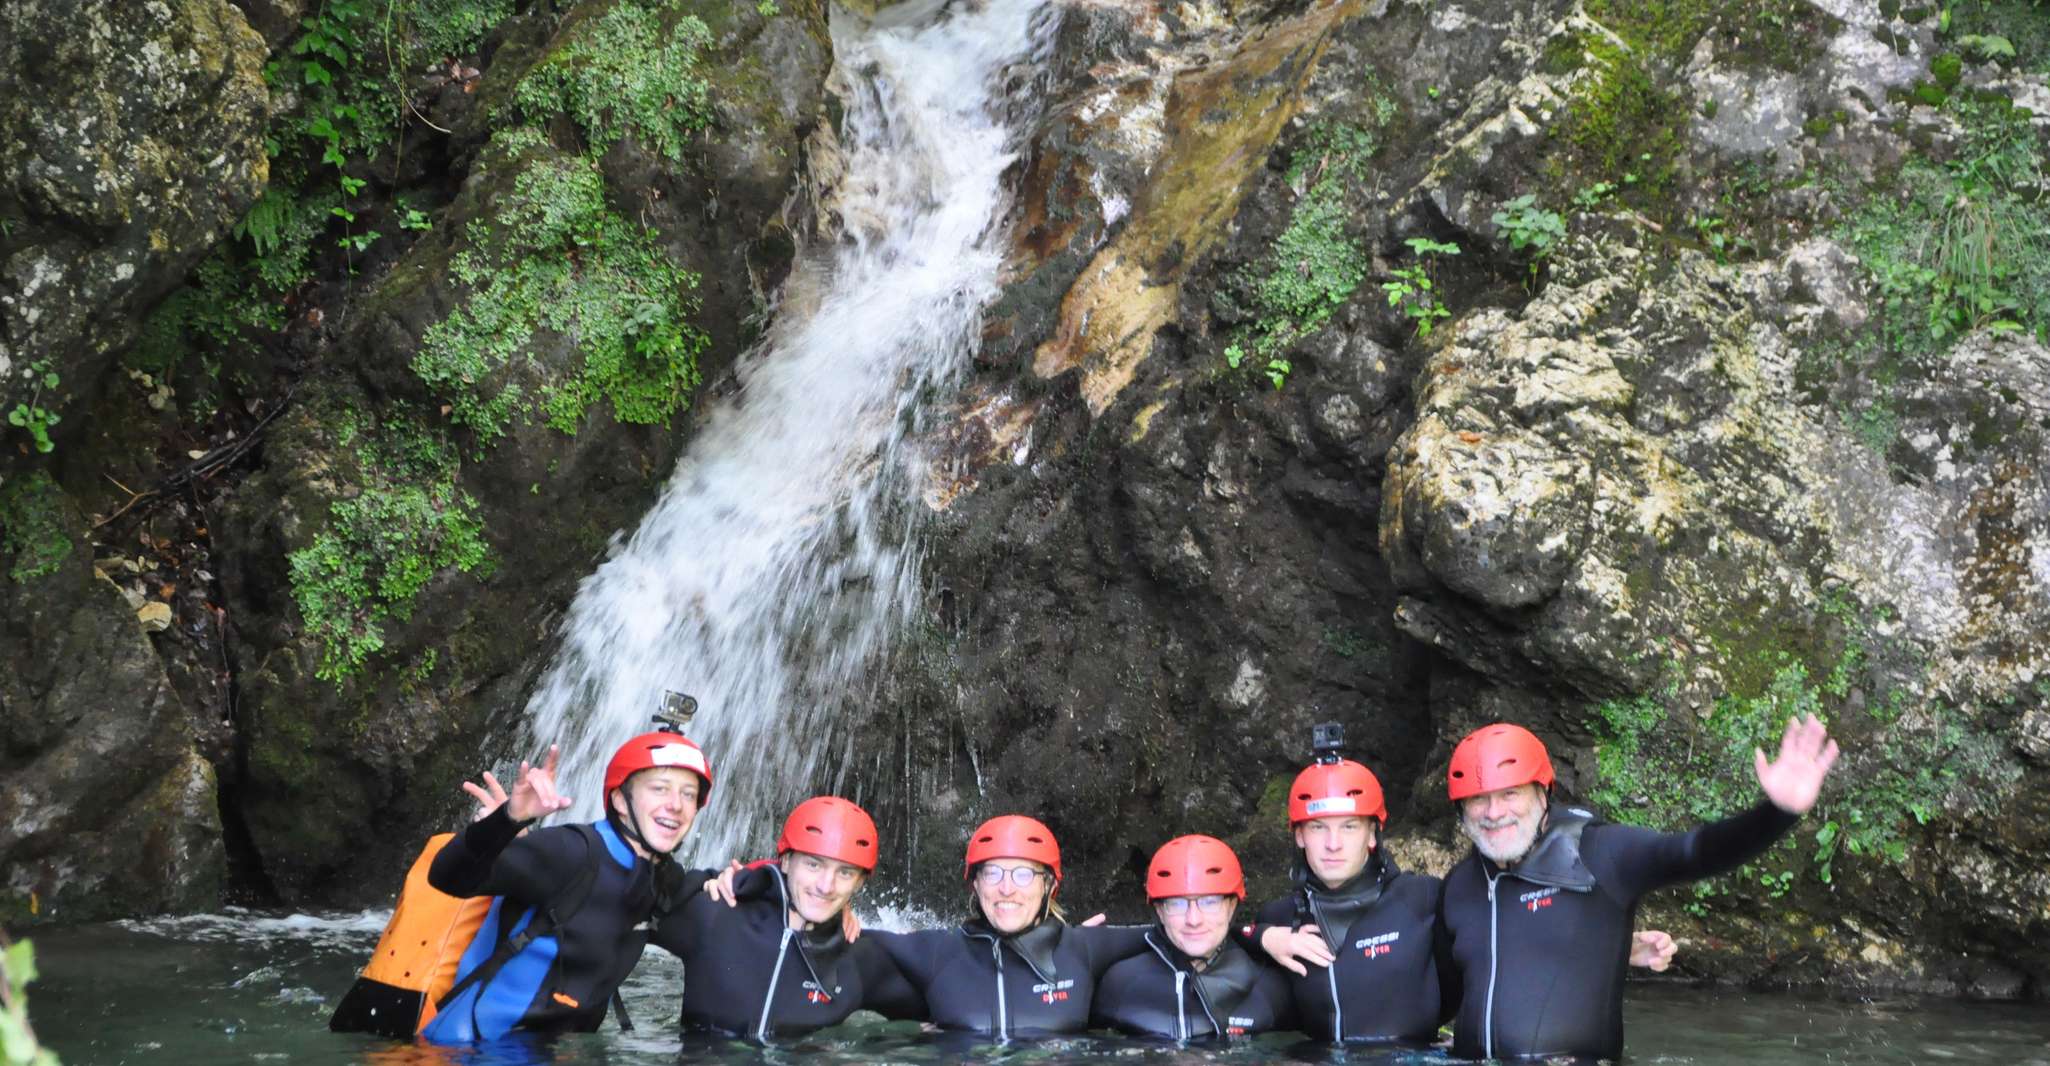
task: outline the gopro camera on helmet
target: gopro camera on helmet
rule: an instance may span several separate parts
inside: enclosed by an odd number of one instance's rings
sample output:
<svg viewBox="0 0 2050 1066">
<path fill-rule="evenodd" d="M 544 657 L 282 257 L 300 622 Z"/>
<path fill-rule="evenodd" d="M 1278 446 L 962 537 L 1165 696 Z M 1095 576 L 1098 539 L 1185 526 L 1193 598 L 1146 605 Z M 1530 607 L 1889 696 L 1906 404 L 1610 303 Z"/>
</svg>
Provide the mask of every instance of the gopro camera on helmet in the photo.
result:
<svg viewBox="0 0 2050 1066">
<path fill-rule="evenodd" d="M 1313 761 L 1320 763 L 1335 763 L 1343 758 L 1344 737 L 1342 724 L 1333 722 L 1314 724 L 1312 732 Z"/>
<path fill-rule="evenodd" d="M 698 709 L 698 701 L 692 696 L 674 690 L 663 693 L 657 713 L 652 717 L 657 729 L 681 734 Z"/>
</svg>

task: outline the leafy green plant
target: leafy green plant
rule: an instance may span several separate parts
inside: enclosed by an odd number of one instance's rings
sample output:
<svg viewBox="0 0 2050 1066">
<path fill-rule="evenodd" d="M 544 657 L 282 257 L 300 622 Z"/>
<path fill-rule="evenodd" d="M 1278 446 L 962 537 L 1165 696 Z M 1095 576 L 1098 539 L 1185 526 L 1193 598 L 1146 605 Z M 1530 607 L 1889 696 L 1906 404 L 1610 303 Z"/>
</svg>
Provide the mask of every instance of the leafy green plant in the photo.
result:
<svg viewBox="0 0 2050 1066">
<path fill-rule="evenodd" d="M 61 383 L 61 378 L 51 367 L 49 360 L 43 359 L 30 364 L 28 376 L 32 384 L 29 398 L 16 404 L 8 413 L 8 423 L 29 433 L 37 452 L 48 453 L 54 450 L 54 444 L 49 434 L 49 428 L 61 422 L 61 416 L 42 402 L 44 391 L 54 391 Z"/>
<path fill-rule="evenodd" d="M 1387 295 L 1389 305 L 1400 308 L 1415 324 L 1418 337 L 1429 337 L 1437 320 L 1449 317 L 1450 313 L 1437 294 L 1437 285 L 1430 264 L 1437 256 L 1457 256 L 1460 250 L 1457 244 L 1436 241 L 1429 238 L 1410 238 L 1405 243 L 1419 259 L 1417 263 L 1395 270 L 1390 281 L 1383 283 L 1382 288 Z"/>
<path fill-rule="evenodd" d="M 1613 182 L 1601 181 L 1577 190 L 1572 199 L 1573 206 L 1583 211 L 1592 211 L 1605 202 L 1614 197 L 1619 187 Z"/>
<path fill-rule="evenodd" d="M 1499 231 L 1509 238 L 1512 251 L 1521 252 L 1528 250 L 1532 253 L 1528 269 L 1530 279 L 1535 280 L 1541 268 L 1542 261 L 1549 256 L 1556 242 L 1564 238 L 1566 231 L 1563 217 L 1559 213 L 1538 207 L 1535 194 L 1525 194 L 1508 202 L 1493 214 L 1492 221 Z"/>
<path fill-rule="evenodd" d="M 451 272 L 474 291 L 471 299 L 427 331 L 412 365 L 416 374 L 449 402 L 453 419 L 472 428 L 486 443 L 502 434 L 516 413 L 536 410 L 557 430 L 574 433 L 593 404 L 606 401 L 622 423 L 664 423 L 687 403 L 698 382 L 696 360 L 709 341 L 694 325 L 696 276 L 675 265 L 646 230 L 623 219 L 606 204 L 604 181 L 593 161 L 556 154 L 535 131 L 513 130 L 496 137 L 493 166 L 519 167 L 520 173 L 495 214 L 473 221 L 467 234 L 473 247 L 455 256 Z M 582 360 L 574 371 L 529 400 L 517 374 L 500 371 L 517 363 L 538 330 L 573 337 Z"/>
<path fill-rule="evenodd" d="M 308 632 L 320 642 L 319 678 L 337 682 L 351 675 L 385 645 L 385 625 L 410 619 L 415 598 L 438 573 L 451 568 L 464 573 L 490 567 L 490 558 L 475 500 L 457 486 L 458 461 L 453 445 L 421 427 L 417 417 L 402 408 L 376 427 L 358 428 L 352 421 L 341 422 L 339 445 L 362 457 L 361 486 L 355 496 L 331 503 L 327 522 L 309 545 L 287 556 L 293 594 Z"/>
<path fill-rule="evenodd" d="M 26 940 L 10 944 L 0 935 L 0 1056 L 7 1066 L 58 1066 L 59 1060 L 54 1053 L 40 1046 L 28 1019 L 26 987 L 37 978 L 33 946 Z"/>
<path fill-rule="evenodd" d="M 1268 360 L 1263 372 L 1278 392 L 1284 385 L 1293 368 L 1289 360 L 1278 358 Z"/>
<path fill-rule="evenodd" d="M 602 152 L 627 134 L 671 160 L 682 160 L 686 138 L 711 123 L 710 88 L 701 71 L 701 52 L 711 43 L 711 32 L 699 18 L 684 14 L 677 0 L 621 0 L 599 17 L 568 46 L 557 51 L 523 78 L 513 93 L 514 104 L 527 115 L 540 118 L 567 112 L 582 130 L 592 152 Z"/>
</svg>

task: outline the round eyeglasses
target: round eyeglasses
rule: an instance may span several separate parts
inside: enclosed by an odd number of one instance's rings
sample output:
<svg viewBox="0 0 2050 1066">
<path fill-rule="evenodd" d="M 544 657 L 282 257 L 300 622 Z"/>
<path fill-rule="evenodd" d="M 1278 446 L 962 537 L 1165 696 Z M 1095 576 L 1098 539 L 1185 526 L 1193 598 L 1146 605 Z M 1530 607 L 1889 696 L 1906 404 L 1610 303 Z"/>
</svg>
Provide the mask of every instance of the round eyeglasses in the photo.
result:
<svg viewBox="0 0 2050 1066">
<path fill-rule="evenodd" d="M 1169 897 L 1156 902 L 1157 909 L 1166 917 L 1179 917 L 1187 913 L 1191 904 L 1195 905 L 1199 912 L 1207 916 L 1214 916 L 1222 912 L 1229 897 L 1221 895 L 1205 895 L 1194 897 Z"/>
<path fill-rule="evenodd" d="M 1045 871 L 1030 867 L 1021 867 L 1007 868 L 985 863 L 978 869 L 977 880 L 985 886 L 994 888 L 1002 883 L 1007 877 L 1015 885 L 1020 888 L 1030 887 Z"/>
</svg>

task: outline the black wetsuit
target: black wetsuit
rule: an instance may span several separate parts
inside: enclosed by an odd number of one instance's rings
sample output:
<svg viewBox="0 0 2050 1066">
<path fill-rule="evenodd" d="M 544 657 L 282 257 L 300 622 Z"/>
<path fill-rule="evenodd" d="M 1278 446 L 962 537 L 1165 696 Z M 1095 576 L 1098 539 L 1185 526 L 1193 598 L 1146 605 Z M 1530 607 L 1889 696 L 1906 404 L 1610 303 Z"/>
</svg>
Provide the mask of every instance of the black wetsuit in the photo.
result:
<svg viewBox="0 0 2050 1066">
<path fill-rule="evenodd" d="M 1088 1028 L 1095 985 L 1112 965 L 1146 949 L 1146 927 L 1077 927 L 1049 918 L 1021 933 L 1006 938 L 978 917 L 955 929 L 905 933 L 863 932 L 862 943 L 874 938 L 926 1000 L 929 1020 L 945 1029 L 984 1033 L 1001 1039 L 1082 1032 Z"/>
<path fill-rule="evenodd" d="M 588 1031 L 597 1029 L 616 990 L 638 961 L 646 940 L 644 925 L 656 909 L 658 892 L 652 864 L 638 857 L 608 821 L 591 826 L 606 853 L 593 859 L 584 829 L 558 825 L 518 837 L 521 825 L 512 821 L 503 806 L 458 834 L 436 855 L 429 869 L 429 884 L 438 890 L 457 897 L 500 896 L 465 961 L 490 953 L 488 945 L 505 942 L 535 912 L 557 900 L 570 881 L 595 868 L 595 875 L 574 912 L 557 916 L 563 923 L 549 935 L 539 936 L 492 977 L 437 1016 L 423 1035 L 442 1041 L 493 1039 L 511 1029 Z M 684 873 L 669 865 L 661 892 L 672 906 L 696 893 L 710 873 L 703 871 Z"/>
<path fill-rule="evenodd" d="M 1436 924 L 1442 884 L 1437 878 L 1403 872 L 1377 847 L 1367 868 L 1343 887 L 1328 889 L 1298 863 L 1295 892 L 1262 906 L 1249 937 L 1255 942 L 1264 928 L 1316 925 L 1336 959 L 1329 968 L 1308 964 L 1305 977 L 1288 974 L 1300 1027 L 1313 1037 L 1329 1041 L 1430 1043 L 1458 1003 L 1459 985 L 1446 956 L 1448 945 Z"/>
<path fill-rule="evenodd" d="M 1133 1034 L 1186 1041 L 1238 1036 L 1294 1027 L 1294 1009 L 1285 971 L 1257 960 L 1228 938 L 1200 971 L 1191 957 L 1174 945 L 1163 929 L 1155 927 L 1144 936 L 1150 950 L 1112 965 L 1098 983 L 1093 1003 L 1093 1023 Z"/>
<path fill-rule="evenodd" d="M 1475 852 L 1460 862 L 1446 877 L 1442 917 L 1464 984 L 1464 998 L 1457 1015 L 1453 1052 L 1464 1057 L 1574 1056 L 1615 1059 L 1623 1049 L 1622 985 L 1632 941 L 1635 908 L 1643 895 L 1655 889 L 1728 871 L 1759 855 L 1799 820 L 1765 802 L 1733 817 L 1674 834 L 1594 821 L 1592 813 L 1576 808 L 1556 809 L 1529 857 L 1507 872 Z"/>
<path fill-rule="evenodd" d="M 651 937 L 652 942 L 676 954 L 687 966 L 681 1014 L 684 1028 L 762 1041 L 802 1034 L 841 1022 L 857 1009 L 874 1010 L 893 1018 L 923 1018 L 924 1001 L 868 934 L 849 945 L 837 920 L 808 930 L 791 930 L 788 921 L 787 887 L 780 870 L 770 864 L 743 872 L 736 886 L 737 908 L 701 895 L 661 919 Z"/>
</svg>

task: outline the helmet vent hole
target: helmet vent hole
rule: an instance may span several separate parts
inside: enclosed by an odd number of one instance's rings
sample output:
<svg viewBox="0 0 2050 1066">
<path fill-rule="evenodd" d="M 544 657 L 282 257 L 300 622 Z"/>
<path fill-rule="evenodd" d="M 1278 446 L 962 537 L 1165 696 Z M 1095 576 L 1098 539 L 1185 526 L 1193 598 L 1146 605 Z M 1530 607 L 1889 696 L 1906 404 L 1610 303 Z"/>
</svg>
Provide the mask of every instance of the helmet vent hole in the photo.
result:
<svg viewBox="0 0 2050 1066">
<path fill-rule="evenodd" d="M 822 830 L 816 826 L 808 825 L 803 828 L 806 833 L 815 836 L 824 836 Z"/>
</svg>

